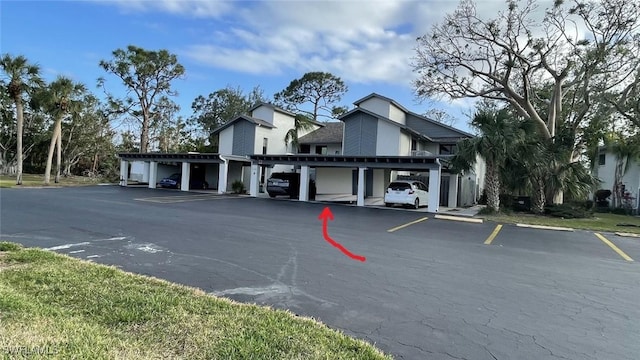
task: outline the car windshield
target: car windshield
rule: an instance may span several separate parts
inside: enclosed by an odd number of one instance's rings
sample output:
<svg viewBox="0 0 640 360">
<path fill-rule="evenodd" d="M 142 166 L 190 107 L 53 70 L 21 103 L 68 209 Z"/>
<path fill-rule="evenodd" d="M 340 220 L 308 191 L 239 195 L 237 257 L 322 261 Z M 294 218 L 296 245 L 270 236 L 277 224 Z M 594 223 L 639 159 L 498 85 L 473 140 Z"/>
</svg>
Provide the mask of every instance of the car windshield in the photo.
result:
<svg viewBox="0 0 640 360">
<path fill-rule="evenodd" d="M 395 191 L 399 191 L 411 189 L 411 185 L 407 183 L 401 182 L 392 182 L 391 184 L 390 182 L 389 188 Z"/>
<path fill-rule="evenodd" d="M 172 180 L 176 180 L 180 179 L 180 174 L 176 173 L 177 174 L 173 174 L 168 178 Z"/>
</svg>

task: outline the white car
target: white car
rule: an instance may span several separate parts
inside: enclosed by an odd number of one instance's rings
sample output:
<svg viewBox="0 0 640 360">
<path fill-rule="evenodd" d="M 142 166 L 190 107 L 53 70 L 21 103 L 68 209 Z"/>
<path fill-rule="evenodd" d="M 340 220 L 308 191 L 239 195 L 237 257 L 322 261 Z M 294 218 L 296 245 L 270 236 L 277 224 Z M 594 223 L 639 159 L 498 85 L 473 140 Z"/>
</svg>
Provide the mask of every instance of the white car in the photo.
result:
<svg viewBox="0 0 640 360">
<path fill-rule="evenodd" d="M 428 188 L 424 183 L 414 180 L 397 180 L 390 183 L 384 196 L 384 200 L 385 206 L 390 207 L 396 204 L 409 205 L 417 209 L 422 205 L 428 205 Z"/>
</svg>

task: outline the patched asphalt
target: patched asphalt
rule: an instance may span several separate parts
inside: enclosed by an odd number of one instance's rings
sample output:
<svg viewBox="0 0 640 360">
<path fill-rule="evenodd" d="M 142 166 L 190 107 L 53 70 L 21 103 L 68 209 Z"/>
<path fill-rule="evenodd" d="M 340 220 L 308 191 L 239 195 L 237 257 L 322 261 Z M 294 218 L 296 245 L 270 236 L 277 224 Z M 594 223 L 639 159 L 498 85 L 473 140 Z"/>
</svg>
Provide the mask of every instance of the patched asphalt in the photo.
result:
<svg viewBox="0 0 640 360">
<path fill-rule="evenodd" d="M 561 232 L 504 226 L 489 246 L 483 243 L 496 227 L 496 223 L 473 224 L 433 219 L 424 220 L 392 232 L 387 231 L 424 217 L 424 213 L 230 196 L 206 196 L 182 192 L 108 186 L 44 189 L 1 189 L 0 194 L 0 239 L 43 248 L 200 288 L 207 292 L 237 300 L 274 306 L 319 319 L 329 326 L 369 341 L 399 359 L 640 359 L 640 238 L 622 238 L 610 233 L 601 234 L 636 261 L 626 261 L 589 231 Z M 319 213 L 329 205 L 336 219 L 328 224 L 328 234 L 352 252 L 366 256 L 367 262 L 353 261 L 323 239 Z"/>
</svg>

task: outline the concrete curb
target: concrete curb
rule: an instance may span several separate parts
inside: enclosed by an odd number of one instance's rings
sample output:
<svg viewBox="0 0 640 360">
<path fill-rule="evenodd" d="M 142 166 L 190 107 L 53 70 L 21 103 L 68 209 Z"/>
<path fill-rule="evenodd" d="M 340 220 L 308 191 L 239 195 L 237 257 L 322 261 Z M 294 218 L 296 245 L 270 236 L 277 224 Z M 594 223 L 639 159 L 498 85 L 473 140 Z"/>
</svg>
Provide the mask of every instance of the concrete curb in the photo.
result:
<svg viewBox="0 0 640 360">
<path fill-rule="evenodd" d="M 516 226 L 519 227 L 548 230 L 561 231 L 566 231 L 571 232 L 576 231 L 572 228 L 562 227 L 549 226 L 537 225 L 525 224 L 517 223 Z"/>
<path fill-rule="evenodd" d="M 630 233 L 619 232 L 615 232 L 615 235 L 623 237 L 627 237 L 640 238 L 640 234 Z"/>
<path fill-rule="evenodd" d="M 443 215 L 437 214 L 433 217 L 437 219 L 448 220 L 457 221 L 473 223 L 477 223 L 481 224 L 483 223 L 483 219 L 476 218 L 460 217 L 461 216 Z"/>
</svg>

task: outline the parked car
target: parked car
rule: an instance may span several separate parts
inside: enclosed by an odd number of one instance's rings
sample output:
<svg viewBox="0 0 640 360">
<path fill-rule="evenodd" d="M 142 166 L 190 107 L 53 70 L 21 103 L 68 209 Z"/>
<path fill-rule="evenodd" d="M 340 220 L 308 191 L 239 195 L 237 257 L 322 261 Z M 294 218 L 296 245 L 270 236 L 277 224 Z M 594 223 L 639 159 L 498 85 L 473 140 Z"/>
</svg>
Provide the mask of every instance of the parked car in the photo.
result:
<svg viewBox="0 0 640 360">
<path fill-rule="evenodd" d="M 280 172 L 278 173 L 272 173 L 270 177 L 267 181 L 267 192 L 271 198 L 281 195 L 286 195 L 292 198 L 299 198 L 300 177 L 300 173 L 294 173 Z M 309 199 L 315 199 L 316 191 L 315 181 L 309 179 Z"/>
<path fill-rule="evenodd" d="M 181 173 L 175 173 L 167 177 L 162 179 L 159 183 L 159 187 L 174 188 L 181 188 Z M 192 178 L 189 185 L 190 189 L 206 189 L 210 186 L 205 180 Z"/>
<path fill-rule="evenodd" d="M 405 205 L 409 205 L 417 209 L 422 205 L 428 205 L 428 189 L 426 185 L 420 181 L 410 180 L 397 180 L 390 183 L 384 196 L 384 200 L 385 206 L 390 207 L 396 204 Z"/>
</svg>

